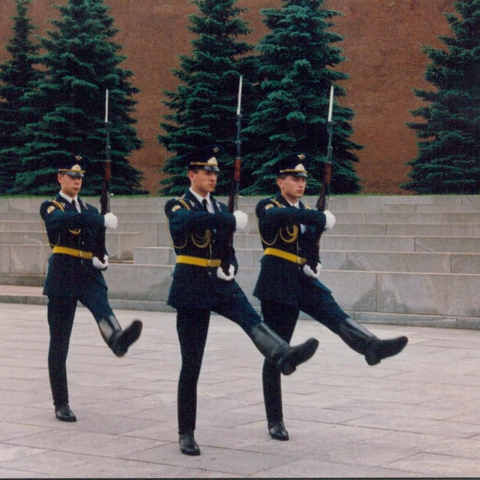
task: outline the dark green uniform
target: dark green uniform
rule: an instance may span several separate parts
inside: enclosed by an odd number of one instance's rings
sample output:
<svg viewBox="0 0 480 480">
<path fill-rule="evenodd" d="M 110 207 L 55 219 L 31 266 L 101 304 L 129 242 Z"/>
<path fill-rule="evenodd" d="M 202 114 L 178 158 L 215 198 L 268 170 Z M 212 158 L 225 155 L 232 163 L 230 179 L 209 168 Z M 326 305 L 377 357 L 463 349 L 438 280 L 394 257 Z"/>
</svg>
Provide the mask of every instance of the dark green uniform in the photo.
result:
<svg viewBox="0 0 480 480">
<path fill-rule="evenodd" d="M 165 211 L 169 221 L 170 232 L 177 258 L 168 300 L 168 304 L 177 309 L 177 328 L 182 355 L 182 366 L 178 388 L 178 413 L 179 435 L 193 433 L 196 423 L 196 409 L 197 387 L 208 331 L 210 314 L 213 311 L 230 319 L 239 325 L 247 334 L 262 321 L 235 280 L 225 281 L 218 278 L 216 272 L 220 264 L 219 260 L 225 251 L 224 244 L 235 230 L 235 217 L 229 213 L 225 205 L 210 197 L 215 210 L 214 214 L 208 213 L 189 190 L 183 197 L 170 200 L 165 206 Z M 230 250 L 230 263 L 238 270 L 238 264 L 233 250 Z M 182 262 L 187 261 L 200 263 L 203 259 L 205 266 Z"/>
<path fill-rule="evenodd" d="M 77 303 L 79 301 L 92 312 L 105 341 L 116 355 L 121 356 L 127 352 L 128 348 L 140 335 L 142 324 L 137 319 L 123 332 L 109 304 L 107 294 L 107 286 L 101 271 L 92 265 L 92 252 L 97 244 L 101 232 L 104 228 L 104 218 L 95 207 L 84 202 L 78 197 L 81 213 L 77 211 L 76 207 L 62 196 L 58 194 L 55 199 L 43 202 L 40 208 L 40 214 L 45 224 L 48 239 L 53 251 L 48 263 L 48 270 L 43 292 L 48 298 L 48 320 L 50 332 L 50 342 L 48 360 L 50 381 L 55 408 L 66 407 L 69 402 L 66 362 Z"/>
<path fill-rule="evenodd" d="M 364 355 L 369 365 L 375 365 L 382 359 L 395 354 L 402 350 L 407 342 L 406 336 L 390 340 L 380 340 L 363 327 L 352 320 L 340 307 L 334 299 L 330 290 L 317 279 L 306 275 L 303 269 L 305 264 L 316 266 L 318 259 L 319 238 L 325 226 L 326 217 L 323 212 L 310 209 L 299 201 L 299 208 L 290 205 L 280 193 L 276 198 L 264 199 L 257 204 L 256 210 L 264 255 L 261 261 L 261 269 L 254 293 L 260 300 L 264 321 L 286 341 L 290 343 L 298 318 L 299 312 L 303 311 L 338 335 L 354 350 Z M 263 371 L 264 397 L 268 424 L 279 430 L 270 430 L 274 439 L 287 440 L 288 435 L 283 425 L 283 418 L 280 376 L 270 362 L 265 361 Z"/>
<path fill-rule="evenodd" d="M 237 221 L 246 220 L 244 212 L 229 213 L 227 206 L 217 201 L 211 194 L 216 184 L 217 175 L 219 171 L 217 157 L 224 151 L 219 145 L 210 145 L 179 158 L 179 162 L 187 168 L 191 187 L 182 197 L 169 200 L 164 207 L 168 219 L 171 238 L 177 257 L 168 303 L 177 309 L 177 328 L 182 358 L 182 365 L 178 387 L 178 418 L 180 451 L 188 455 L 200 455 L 200 450 L 194 438 L 196 423 L 197 387 L 207 337 L 210 316 L 212 311 L 234 321 L 247 333 L 261 353 L 281 372 L 287 375 L 293 373 L 298 365 L 311 358 L 318 346 L 318 341 L 311 339 L 296 347 L 291 347 L 265 324 L 250 303 L 233 277 L 238 268 L 233 245 L 233 236 L 237 226 Z"/>
</svg>

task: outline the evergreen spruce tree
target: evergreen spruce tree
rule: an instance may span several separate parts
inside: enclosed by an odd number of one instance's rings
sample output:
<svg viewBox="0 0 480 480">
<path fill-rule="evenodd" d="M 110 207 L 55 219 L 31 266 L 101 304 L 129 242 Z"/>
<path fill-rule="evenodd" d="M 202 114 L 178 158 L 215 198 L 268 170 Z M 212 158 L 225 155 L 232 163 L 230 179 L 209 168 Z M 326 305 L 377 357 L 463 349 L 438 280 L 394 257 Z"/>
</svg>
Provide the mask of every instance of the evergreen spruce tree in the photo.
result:
<svg viewBox="0 0 480 480">
<path fill-rule="evenodd" d="M 14 24 L 13 29 L 14 34 L 9 40 L 6 49 L 12 57 L 0 66 L 0 95 L 1 99 L 0 104 L 0 195 L 6 193 L 13 185 L 17 171 L 19 159 L 15 149 L 24 144 L 20 132 L 29 119 L 23 110 L 22 96 L 32 88 L 32 84 L 41 77 L 42 73 L 34 67 L 39 46 L 31 41 L 32 32 L 35 28 L 27 14 L 31 0 L 15 0 L 17 15 L 13 17 Z"/>
<path fill-rule="evenodd" d="M 61 14 L 60 20 L 51 20 L 56 30 L 47 32 L 48 37 L 40 39 L 41 47 L 47 52 L 39 58 L 46 69 L 46 76 L 35 84 L 36 89 L 25 96 L 30 114 L 36 117 L 37 121 L 27 124 L 22 133 L 26 138 L 25 146 L 21 149 L 21 171 L 17 175 L 12 193 L 43 195 L 56 193 L 58 187 L 53 174 L 64 159 L 79 155 L 88 160 L 89 164 L 82 191 L 83 195 L 95 195 L 100 193 L 102 187 L 106 146 L 105 118 L 106 90 L 109 89 L 109 111 L 112 170 L 111 192 L 118 194 L 144 193 L 140 190 L 140 172 L 131 166 L 126 157 L 142 146 L 133 127 L 135 121 L 131 116 L 136 102 L 132 97 L 138 91 L 128 79 L 134 74 L 117 66 L 126 58 L 118 54 L 122 47 L 110 40 L 118 31 L 113 25 L 113 20 L 108 14 L 108 7 L 103 4 L 103 0 L 69 0 L 64 6 L 55 6 Z"/>
<path fill-rule="evenodd" d="M 317 193 L 323 174 L 323 166 L 326 159 L 328 142 L 327 124 L 330 86 L 337 81 L 347 79 L 348 75 L 332 68 L 344 61 L 340 48 L 332 45 L 341 41 L 343 37 L 329 30 L 335 25 L 331 19 L 341 13 L 322 8 L 324 0 L 283 0 L 283 7 L 279 9 L 265 9 L 260 12 L 265 16 L 264 23 L 271 31 L 258 43 L 261 98 L 244 133 L 247 144 L 255 146 L 255 150 L 244 156 L 244 164 L 247 175 L 255 179 L 254 184 L 243 191 L 247 194 L 275 193 L 277 189 L 274 174 L 276 164 L 287 154 L 298 152 L 311 154 L 317 161 L 309 170 L 308 193 Z M 332 191 L 336 193 L 357 193 L 360 188 L 353 164 L 359 160 L 352 151 L 363 148 L 347 138 L 354 132 L 349 122 L 354 116 L 353 111 L 334 102 L 333 119 Z M 335 97 L 345 96 L 345 89 L 335 85 Z"/>
<path fill-rule="evenodd" d="M 440 40 L 445 44 L 446 49 L 424 48 L 426 54 L 432 62 L 427 65 L 425 79 L 436 87 L 436 91 L 415 90 L 415 95 L 431 104 L 412 111 L 414 116 L 423 118 L 425 122 L 408 124 L 422 141 L 418 142 L 419 154 L 415 160 L 408 162 L 413 168 L 409 175 L 413 180 L 400 186 L 406 189 L 415 191 L 421 194 L 480 194 L 480 35 L 480 0 L 457 0 L 454 5 L 460 16 L 450 13 L 444 14 L 449 24 L 454 36 L 439 36 Z"/>
<path fill-rule="evenodd" d="M 246 22 L 242 21 L 240 15 L 246 10 L 235 6 L 238 0 L 195 0 L 191 2 L 199 7 L 200 15 L 189 15 L 190 25 L 186 27 L 197 36 L 191 42 L 193 48 L 191 56 L 184 55 L 180 56 L 180 68 L 173 70 L 174 75 L 181 81 L 175 92 L 164 91 L 165 96 L 170 100 L 164 102 L 173 113 L 163 116 L 168 121 L 160 123 L 165 133 L 158 135 L 158 140 L 170 152 L 176 153 L 165 162 L 163 172 L 170 175 L 160 183 L 166 186 L 160 191 L 168 196 L 182 194 L 189 183 L 185 176 L 185 169 L 178 166 L 179 157 L 197 148 L 216 143 L 222 145 L 228 153 L 221 161 L 221 171 L 216 190 L 217 194 L 224 194 L 228 192 L 231 182 L 229 169 L 232 165 L 235 152 L 236 117 L 239 75 L 245 75 L 243 82 L 245 99 L 250 98 L 251 87 L 252 61 L 242 56 L 254 49 L 245 42 L 237 40 L 239 36 L 249 33 Z"/>
</svg>

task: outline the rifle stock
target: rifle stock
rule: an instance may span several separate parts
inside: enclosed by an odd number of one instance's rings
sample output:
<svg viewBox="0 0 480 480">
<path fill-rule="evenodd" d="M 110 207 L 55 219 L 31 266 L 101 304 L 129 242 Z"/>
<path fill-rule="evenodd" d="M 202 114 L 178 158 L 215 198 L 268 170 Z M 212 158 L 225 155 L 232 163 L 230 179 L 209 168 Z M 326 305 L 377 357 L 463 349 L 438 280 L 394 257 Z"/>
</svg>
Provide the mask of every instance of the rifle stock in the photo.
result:
<svg viewBox="0 0 480 480">
<path fill-rule="evenodd" d="M 106 160 L 104 166 L 104 179 L 102 191 L 100 199 L 101 210 L 101 214 L 104 215 L 110 211 L 110 193 L 111 171 L 111 157 L 110 134 L 111 124 L 107 121 L 105 125 L 106 135 Z"/>
<path fill-rule="evenodd" d="M 322 184 L 318 200 L 317 199 L 316 207 L 319 211 L 323 211 L 328 210 L 328 206 L 330 195 L 330 187 L 331 175 L 332 163 L 329 161 L 327 161 L 324 166 L 324 172 L 323 177 Z"/>
<path fill-rule="evenodd" d="M 241 174 L 241 159 L 238 155 L 234 161 L 234 171 L 228 204 L 228 209 L 231 214 L 238 209 L 239 186 L 240 182 Z"/>
<path fill-rule="evenodd" d="M 232 182 L 228 204 L 228 209 L 231 214 L 238 209 L 238 200 L 240 187 L 241 169 L 241 108 L 242 90 L 243 78 L 241 75 L 239 81 L 238 102 L 236 120 L 237 133 L 236 134 L 236 157 L 234 161 L 234 168 Z"/>
</svg>

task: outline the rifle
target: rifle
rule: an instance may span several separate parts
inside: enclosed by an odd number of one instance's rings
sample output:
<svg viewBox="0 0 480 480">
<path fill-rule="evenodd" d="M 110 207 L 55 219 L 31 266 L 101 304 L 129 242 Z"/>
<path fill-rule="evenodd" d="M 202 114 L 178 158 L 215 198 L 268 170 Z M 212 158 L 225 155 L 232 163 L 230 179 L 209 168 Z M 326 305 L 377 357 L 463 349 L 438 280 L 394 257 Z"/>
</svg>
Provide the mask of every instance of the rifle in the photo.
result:
<svg viewBox="0 0 480 480">
<path fill-rule="evenodd" d="M 319 196 L 315 206 L 318 210 L 323 212 L 328 209 L 328 207 L 330 196 L 330 187 L 332 164 L 332 135 L 333 125 L 332 118 L 333 106 L 334 88 L 332 84 L 330 94 L 328 117 L 327 125 L 328 137 L 327 158 L 324 167 L 323 178 Z M 311 245 L 311 250 L 307 256 L 307 263 L 313 272 L 317 273 L 317 266 L 320 261 L 320 255 L 319 251 L 320 247 L 320 239 L 324 230 L 320 231 L 317 231 L 315 235 L 315 240 Z"/>
<path fill-rule="evenodd" d="M 332 138 L 333 124 L 332 120 L 333 106 L 334 88 L 332 84 L 330 94 L 329 108 L 327 125 L 328 137 L 327 158 L 324 167 L 324 171 L 322 184 L 319 197 L 316 203 L 316 208 L 320 211 L 324 211 L 328 209 L 328 207 L 330 196 L 330 188 L 332 164 Z"/>
<path fill-rule="evenodd" d="M 237 133 L 236 140 L 236 157 L 234 161 L 234 170 L 230 194 L 228 204 L 228 209 L 231 214 L 238 209 L 238 201 L 240 185 L 241 167 L 241 108 L 242 90 L 243 78 L 241 75 L 239 81 L 238 102 L 236 120 Z"/>
<path fill-rule="evenodd" d="M 237 134 L 236 141 L 236 148 L 237 154 L 234 163 L 234 170 L 228 205 L 228 211 L 233 214 L 233 213 L 238 207 L 239 187 L 240 183 L 241 161 L 241 102 L 243 78 L 241 75 L 239 80 L 238 103 L 236 117 Z M 221 268 L 226 275 L 229 275 L 230 259 L 233 249 L 233 240 L 234 234 L 232 233 L 225 241 L 225 248 L 221 260 Z"/>
<path fill-rule="evenodd" d="M 101 214 L 104 215 L 110 211 L 110 192 L 111 170 L 111 151 L 110 140 L 111 122 L 109 122 L 108 114 L 109 98 L 109 89 L 106 90 L 105 105 L 105 121 L 106 143 L 106 160 L 104 166 L 104 179 L 102 191 L 100 198 Z M 97 250 L 93 255 L 97 256 L 102 263 L 106 252 L 106 240 L 105 236 L 106 232 L 106 228 L 103 228 L 98 236 L 97 243 Z"/>
</svg>

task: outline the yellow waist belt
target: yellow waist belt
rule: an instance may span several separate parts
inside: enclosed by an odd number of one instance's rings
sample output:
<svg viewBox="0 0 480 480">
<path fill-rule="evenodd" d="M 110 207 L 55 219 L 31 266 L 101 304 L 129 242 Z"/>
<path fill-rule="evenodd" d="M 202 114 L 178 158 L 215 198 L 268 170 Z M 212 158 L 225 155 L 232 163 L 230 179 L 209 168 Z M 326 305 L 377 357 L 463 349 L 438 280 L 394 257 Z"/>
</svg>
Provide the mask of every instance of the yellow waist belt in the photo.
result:
<svg viewBox="0 0 480 480">
<path fill-rule="evenodd" d="M 84 259 L 88 259 L 88 260 L 92 259 L 93 255 L 92 252 L 87 252 L 76 249 L 71 248 L 62 246 L 55 246 L 53 249 L 53 253 L 56 254 L 64 254 Z"/>
<path fill-rule="evenodd" d="M 193 265 L 203 267 L 219 267 L 221 264 L 221 260 L 217 259 L 207 259 L 196 257 L 184 255 L 179 255 L 177 258 L 176 263 L 181 263 Z"/>
<path fill-rule="evenodd" d="M 269 255 L 276 256 L 289 261 L 295 263 L 299 265 L 303 265 L 306 263 L 306 259 L 302 257 L 297 256 L 297 255 L 286 252 L 279 249 L 272 248 L 268 248 L 264 251 L 264 255 Z"/>
</svg>

